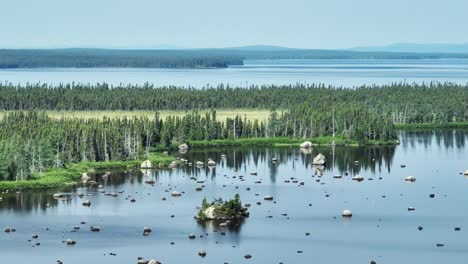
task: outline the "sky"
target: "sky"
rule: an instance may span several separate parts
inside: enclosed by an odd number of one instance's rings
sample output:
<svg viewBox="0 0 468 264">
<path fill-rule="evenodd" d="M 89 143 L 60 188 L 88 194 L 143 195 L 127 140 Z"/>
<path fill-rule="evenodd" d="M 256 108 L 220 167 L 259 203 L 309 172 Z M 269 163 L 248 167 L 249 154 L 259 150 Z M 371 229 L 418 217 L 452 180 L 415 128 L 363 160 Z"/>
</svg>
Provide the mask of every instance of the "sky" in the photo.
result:
<svg viewBox="0 0 468 264">
<path fill-rule="evenodd" d="M 272 45 L 302 48 L 339 49 L 363 46 L 384 45 L 394 43 L 468 43 L 468 0 L 228 0 L 27 0 L 1 0 L 0 31 L 0 48 L 54 48 L 77 47 L 116 48 L 151 48 L 164 47 L 203 48 L 233 47 L 248 45 Z"/>
</svg>

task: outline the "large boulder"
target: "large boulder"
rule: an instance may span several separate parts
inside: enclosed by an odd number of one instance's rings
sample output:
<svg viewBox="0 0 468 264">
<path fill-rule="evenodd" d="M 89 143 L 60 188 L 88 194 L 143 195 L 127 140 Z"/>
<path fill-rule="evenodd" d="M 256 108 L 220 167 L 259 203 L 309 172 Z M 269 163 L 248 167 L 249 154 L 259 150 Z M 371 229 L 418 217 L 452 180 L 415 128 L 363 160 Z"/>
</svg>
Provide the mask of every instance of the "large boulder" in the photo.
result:
<svg viewBox="0 0 468 264">
<path fill-rule="evenodd" d="M 189 147 L 187 143 L 184 143 L 178 146 L 178 148 L 180 153 L 186 153 L 188 151 Z"/>
<path fill-rule="evenodd" d="M 343 217 L 352 217 L 352 212 L 349 210 L 347 209 L 343 211 L 342 214 Z"/>
<path fill-rule="evenodd" d="M 312 142 L 308 141 L 306 141 L 300 144 L 300 148 L 306 148 L 304 149 L 312 148 Z"/>
<path fill-rule="evenodd" d="M 313 160 L 313 164 L 316 165 L 324 165 L 326 162 L 326 158 L 323 154 L 319 153 Z"/>
<path fill-rule="evenodd" d="M 209 219 L 216 219 L 215 210 L 216 209 L 215 206 L 211 206 L 206 209 L 205 209 L 204 213 L 207 217 Z"/>
<path fill-rule="evenodd" d="M 145 160 L 141 165 L 141 169 L 151 169 L 153 167 L 151 161 L 147 160 Z"/>
<path fill-rule="evenodd" d="M 87 174 L 88 173 L 82 173 L 81 180 L 81 181 L 85 182 L 91 179 L 90 178 Z"/>
<path fill-rule="evenodd" d="M 215 166 L 216 164 L 216 162 L 214 160 L 210 159 L 208 159 L 207 164 L 209 166 Z"/>
</svg>

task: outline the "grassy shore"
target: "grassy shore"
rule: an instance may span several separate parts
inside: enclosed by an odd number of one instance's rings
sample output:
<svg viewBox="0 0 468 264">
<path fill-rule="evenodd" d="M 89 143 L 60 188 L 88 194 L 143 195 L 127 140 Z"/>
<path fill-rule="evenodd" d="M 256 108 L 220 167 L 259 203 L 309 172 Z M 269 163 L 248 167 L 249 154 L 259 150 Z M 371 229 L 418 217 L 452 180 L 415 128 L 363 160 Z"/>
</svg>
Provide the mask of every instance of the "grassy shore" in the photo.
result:
<svg viewBox="0 0 468 264">
<path fill-rule="evenodd" d="M 336 145 L 356 146 L 361 145 L 394 145 L 397 143 L 394 141 L 368 141 L 363 143 L 359 143 L 358 141 L 341 137 L 335 137 L 327 136 L 325 137 L 318 137 L 305 139 L 280 137 L 272 138 L 245 138 L 235 139 L 213 140 L 209 141 L 205 140 L 201 141 L 190 141 L 189 144 L 191 148 L 208 147 L 233 146 L 292 146 L 297 147 L 305 141 L 309 141 L 316 145 L 331 145 L 334 141 Z"/>
<path fill-rule="evenodd" d="M 468 122 L 452 122 L 448 123 L 422 123 L 402 124 L 397 124 L 396 127 L 398 129 L 445 129 L 443 128 L 450 129 L 461 129 L 468 128 Z"/>
<path fill-rule="evenodd" d="M 35 179 L 24 181 L 0 181 L 0 191 L 9 190 L 43 189 L 75 185 L 77 181 L 79 181 L 82 173 L 97 172 L 109 170 L 138 167 L 144 160 L 130 160 L 128 161 L 91 162 L 82 162 L 74 164 L 68 164 L 62 168 L 54 168 L 47 171 L 41 176 L 36 175 Z M 154 164 L 162 163 L 166 166 L 174 160 L 176 159 L 171 156 L 160 154 L 152 153 L 148 159 Z"/>
</svg>

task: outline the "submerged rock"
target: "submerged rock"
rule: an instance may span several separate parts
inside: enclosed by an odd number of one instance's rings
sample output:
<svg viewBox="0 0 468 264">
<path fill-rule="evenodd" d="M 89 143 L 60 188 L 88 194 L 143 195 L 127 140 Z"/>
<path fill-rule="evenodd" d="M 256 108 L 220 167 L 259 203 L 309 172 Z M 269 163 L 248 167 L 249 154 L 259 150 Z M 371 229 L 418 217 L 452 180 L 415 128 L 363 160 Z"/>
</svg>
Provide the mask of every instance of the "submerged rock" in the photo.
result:
<svg viewBox="0 0 468 264">
<path fill-rule="evenodd" d="M 273 196 L 264 196 L 264 200 L 268 200 L 269 201 L 273 200 Z"/>
<path fill-rule="evenodd" d="M 319 153 L 313 160 L 313 164 L 316 165 L 324 165 L 326 162 L 326 158 L 323 154 Z"/>
<path fill-rule="evenodd" d="M 88 200 L 85 201 L 81 204 L 84 206 L 85 206 L 89 207 L 91 204 L 92 203 Z"/>
</svg>

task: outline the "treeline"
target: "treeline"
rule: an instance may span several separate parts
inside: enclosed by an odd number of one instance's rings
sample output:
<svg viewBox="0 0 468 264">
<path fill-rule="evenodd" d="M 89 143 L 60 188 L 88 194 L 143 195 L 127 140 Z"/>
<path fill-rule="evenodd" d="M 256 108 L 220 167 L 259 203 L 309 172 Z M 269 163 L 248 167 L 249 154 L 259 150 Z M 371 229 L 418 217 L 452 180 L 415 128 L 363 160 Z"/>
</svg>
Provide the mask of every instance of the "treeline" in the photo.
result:
<svg viewBox="0 0 468 264">
<path fill-rule="evenodd" d="M 227 67 L 231 65 L 242 65 L 245 59 L 312 59 L 316 60 L 327 59 L 338 59 L 342 60 L 357 59 L 425 59 L 456 58 L 468 58 L 468 54 L 444 53 L 419 53 L 397 52 L 374 52 L 339 50 L 323 50 L 293 49 L 278 47 L 251 46 L 249 47 L 210 49 L 157 50 L 93 49 L 0 49 L 0 68 L 39 68 L 44 67 L 67 68 L 71 67 L 76 68 L 110 67 L 165 68 L 186 68 Z"/>
<path fill-rule="evenodd" d="M 243 65 L 243 59 L 238 56 L 226 54 L 212 54 L 208 52 L 180 51 L 146 50 L 111 50 L 89 49 L 63 49 L 41 50 L 5 50 L 0 50 L 0 68 L 42 68 L 46 67 L 59 68 L 87 68 L 102 67 L 125 68 L 131 67 L 136 68 L 224 68 L 230 65 Z"/>
<path fill-rule="evenodd" d="M 352 138 L 363 142 L 367 140 L 394 140 L 396 136 L 390 119 L 381 117 L 363 106 L 342 106 L 330 112 L 323 108 L 312 110 L 305 105 L 293 108 L 290 112 L 279 113 L 273 110 L 268 121 L 248 120 L 244 117 L 238 116 L 221 121 L 216 118 L 216 110 L 202 115 L 196 112 L 180 117 L 169 116 L 163 121 L 157 112 L 154 119 L 145 118 L 121 119 L 51 119 L 46 114 L 33 111 L 25 112 L 10 112 L 0 122 L 0 180 L 27 180 L 34 176 L 39 176 L 47 169 L 53 167 L 63 167 L 67 164 L 85 161 L 114 161 L 142 159 L 155 147 L 169 147 L 180 143 L 201 140 L 252 138 L 287 137 L 305 138 L 320 136 L 335 136 L 343 138 Z"/>
<path fill-rule="evenodd" d="M 253 86 L 247 89 L 227 86 L 211 87 L 200 89 L 165 87 L 158 88 L 151 85 L 137 86 L 122 86 L 112 87 L 106 84 L 89 85 L 77 84 L 66 84 L 55 86 L 50 86 L 43 84 L 31 84 L 23 86 L 17 86 L 10 84 L 0 84 L 0 110 L 72 110 L 76 111 L 87 110 L 163 110 L 230 109 L 236 108 L 281 109 L 287 109 L 304 103 L 312 109 L 323 109 L 324 113 L 331 112 L 332 107 L 338 110 L 346 106 L 363 106 L 374 112 L 381 117 L 390 118 L 394 124 L 433 123 L 468 122 L 468 86 L 448 83 L 412 84 L 397 83 L 383 86 L 364 86 L 353 89 L 320 85 L 304 85 L 300 84 L 284 86 Z"/>
</svg>

